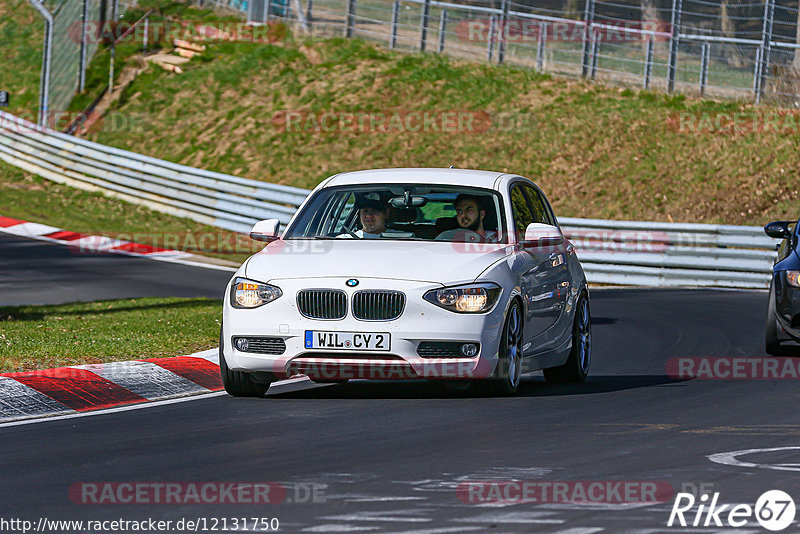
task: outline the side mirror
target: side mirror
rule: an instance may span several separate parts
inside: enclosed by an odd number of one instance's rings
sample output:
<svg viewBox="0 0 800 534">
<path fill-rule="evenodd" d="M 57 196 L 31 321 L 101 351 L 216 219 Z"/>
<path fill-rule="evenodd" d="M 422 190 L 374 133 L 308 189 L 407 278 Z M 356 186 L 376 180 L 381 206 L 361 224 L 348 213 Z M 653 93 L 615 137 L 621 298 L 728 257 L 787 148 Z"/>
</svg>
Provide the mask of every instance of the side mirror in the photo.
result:
<svg viewBox="0 0 800 534">
<path fill-rule="evenodd" d="M 280 221 L 276 219 L 271 219 L 267 220 L 263 220 L 256 223 L 253 227 L 250 233 L 250 237 L 254 240 L 259 241 L 270 242 L 279 239 Z"/>
<path fill-rule="evenodd" d="M 565 241 L 564 235 L 558 227 L 541 223 L 530 223 L 526 229 L 524 238 L 521 243 L 526 248 L 540 248 L 557 247 L 563 245 Z"/>
<path fill-rule="evenodd" d="M 792 234 L 788 227 L 793 221 L 776 221 L 768 224 L 764 227 L 764 231 L 768 236 L 773 238 L 780 239 L 790 238 Z"/>
</svg>

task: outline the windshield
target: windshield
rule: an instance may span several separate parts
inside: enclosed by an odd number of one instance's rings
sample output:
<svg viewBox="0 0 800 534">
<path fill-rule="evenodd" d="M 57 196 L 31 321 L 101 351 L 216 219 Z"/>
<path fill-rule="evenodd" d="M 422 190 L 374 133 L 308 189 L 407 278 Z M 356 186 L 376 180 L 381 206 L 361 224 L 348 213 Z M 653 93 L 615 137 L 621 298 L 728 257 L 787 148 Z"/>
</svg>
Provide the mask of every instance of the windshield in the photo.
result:
<svg viewBox="0 0 800 534">
<path fill-rule="evenodd" d="M 315 238 L 320 239 L 368 239 L 372 238 L 404 240 L 487 242 L 505 243 L 503 210 L 501 197 L 495 192 L 487 189 L 447 185 L 415 184 L 383 184 L 330 187 L 319 191 L 303 209 L 285 235 L 285 239 Z"/>
</svg>

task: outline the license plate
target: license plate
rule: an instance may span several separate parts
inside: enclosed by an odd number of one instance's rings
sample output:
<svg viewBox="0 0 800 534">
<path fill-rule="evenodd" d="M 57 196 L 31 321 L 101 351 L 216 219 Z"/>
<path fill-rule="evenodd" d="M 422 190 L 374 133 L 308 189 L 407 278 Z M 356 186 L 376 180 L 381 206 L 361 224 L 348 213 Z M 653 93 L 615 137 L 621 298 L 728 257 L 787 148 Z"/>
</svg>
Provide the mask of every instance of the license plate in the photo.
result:
<svg viewBox="0 0 800 534">
<path fill-rule="evenodd" d="M 384 333 L 334 332 L 324 331 L 305 331 L 305 349 L 314 349 L 351 350 L 387 351 L 390 350 L 390 333 Z"/>
</svg>

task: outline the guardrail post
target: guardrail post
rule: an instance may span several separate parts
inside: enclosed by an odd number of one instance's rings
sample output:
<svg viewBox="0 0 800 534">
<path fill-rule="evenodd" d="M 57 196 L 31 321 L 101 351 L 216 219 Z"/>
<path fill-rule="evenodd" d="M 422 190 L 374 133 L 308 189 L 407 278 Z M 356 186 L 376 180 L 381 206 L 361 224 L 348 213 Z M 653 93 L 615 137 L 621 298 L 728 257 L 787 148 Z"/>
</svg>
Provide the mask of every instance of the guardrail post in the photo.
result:
<svg viewBox="0 0 800 534">
<path fill-rule="evenodd" d="M 591 40 L 593 33 L 593 23 L 595 12 L 595 0 L 586 0 L 584 16 L 583 47 L 582 72 L 582 77 L 588 77 L 590 66 L 590 59 L 592 43 Z"/>
<path fill-rule="evenodd" d="M 487 62 L 491 63 L 494 50 L 494 39 L 496 20 L 494 15 L 490 15 L 490 25 L 488 34 L 487 51 Z"/>
<path fill-rule="evenodd" d="M 445 46 L 446 33 L 447 15 L 447 8 L 442 9 L 440 16 L 439 27 L 438 49 L 438 53 L 443 53 Z"/>
<path fill-rule="evenodd" d="M 708 69 L 710 57 L 710 44 L 707 42 L 702 43 L 699 87 L 700 95 L 702 96 L 704 95 L 707 82 Z"/>
<path fill-rule="evenodd" d="M 116 31 L 112 36 L 112 41 L 110 47 L 109 77 L 108 87 L 109 95 L 113 94 L 115 70 L 115 63 Z M 112 0 L 112 9 L 111 14 L 112 28 L 116 27 L 118 8 L 118 0 Z"/>
<path fill-rule="evenodd" d="M 498 34 L 499 38 L 498 63 L 503 64 L 506 50 L 506 39 L 508 31 L 510 4 L 509 0 L 502 0 L 502 13 L 500 21 Z"/>
<path fill-rule="evenodd" d="M 760 75 L 759 86 L 758 85 L 759 92 L 757 104 L 765 95 L 767 78 L 769 70 L 769 66 L 771 53 L 771 42 L 773 30 L 774 8 L 774 0 L 766 0 L 765 5 L 762 33 L 762 45 Z"/>
<path fill-rule="evenodd" d="M 398 0 L 393 3 L 392 10 L 391 31 L 390 36 L 390 40 L 389 45 L 390 49 L 394 49 L 396 46 L 398 26 L 400 5 Z"/>
<path fill-rule="evenodd" d="M 430 13 L 430 0 L 424 0 L 422 11 L 421 21 L 420 38 L 420 45 L 419 47 L 420 51 L 424 52 L 426 48 L 427 32 Z"/>
<path fill-rule="evenodd" d="M 306 14 L 306 18 L 309 34 L 313 33 L 313 0 L 308 0 L 307 5 Z"/>
<path fill-rule="evenodd" d="M 593 31 L 591 41 L 592 48 L 591 57 L 591 79 L 594 80 L 596 76 L 597 67 L 598 63 L 599 49 L 599 42 L 600 40 L 595 32 Z"/>
<path fill-rule="evenodd" d="M 85 89 L 86 76 L 87 60 L 87 35 L 88 13 L 88 0 L 82 0 L 81 13 L 81 37 L 79 63 L 79 92 L 83 92 Z"/>
<path fill-rule="evenodd" d="M 346 17 L 345 38 L 351 38 L 353 34 L 355 22 L 356 0 L 347 0 L 347 12 Z"/>
<path fill-rule="evenodd" d="M 547 26 L 545 22 L 540 22 L 539 27 L 539 37 L 537 45 L 536 66 L 538 72 L 543 72 L 544 68 L 544 57 L 546 50 Z"/>
<path fill-rule="evenodd" d="M 670 50 L 668 69 L 668 92 L 673 93 L 676 81 L 677 67 L 677 59 L 679 47 L 679 28 L 681 21 L 682 0 L 673 0 L 671 19 L 671 27 Z"/>
<path fill-rule="evenodd" d="M 148 43 L 149 23 L 149 14 L 144 21 L 144 28 L 143 41 L 142 52 L 144 55 L 147 51 L 149 42 Z"/>
<path fill-rule="evenodd" d="M 107 0 L 99 0 L 98 21 L 98 28 L 105 28 L 107 21 Z"/>
<path fill-rule="evenodd" d="M 643 89 L 648 90 L 649 89 L 652 72 L 654 49 L 654 40 L 652 34 L 648 38 L 647 44 L 645 64 L 644 72 Z"/>
<path fill-rule="evenodd" d="M 760 46 L 756 48 L 754 68 L 753 88 L 753 92 L 755 103 L 758 104 L 760 103 L 760 77 L 761 67 L 762 47 Z"/>
<path fill-rule="evenodd" d="M 49 111 L 49 97 L 53 34 L 53 15 L 37 0 L 28 0 L 45 20 L 45 36 L 42 56 L 42 64 L 40 76 L 39 110 L 38 125 L 45 126 Z"/>
</svg>

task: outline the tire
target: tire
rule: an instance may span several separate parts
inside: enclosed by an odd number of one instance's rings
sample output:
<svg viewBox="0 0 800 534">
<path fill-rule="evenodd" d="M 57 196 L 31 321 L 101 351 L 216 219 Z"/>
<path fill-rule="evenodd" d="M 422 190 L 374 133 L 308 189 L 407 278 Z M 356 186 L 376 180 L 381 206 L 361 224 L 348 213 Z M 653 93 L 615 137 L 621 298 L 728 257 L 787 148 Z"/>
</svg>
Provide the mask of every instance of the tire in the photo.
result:
<svg viewBox="0 0 800 534">
<path fill-rule="evenodd" d="M 787 349 L 781 346 L 778 323 L 776 318 L 775 297 L 774 283 L 771 283 L 770 288 L 768 308 L 766 320 L 765 335 L 765 349 L 767 353 L 776 356 L 783 356 L 787 355 Z"/>
<path fill-rule="evenodd" d="M 765 334 L 765 349 L 768 354 L 775 355 L 780 355 L 781 348 L 778 334 L 777 320 L 775 317 L 775 308 L 774 285 L 775 284 L 771 283 L 769 295 L 769 301 L 766 319 Z"/>
<path fill-rule="evenodd" d="M 516 393 L 521 379 L 522 367 L 523 323 L 522 310 L 519 302 L 515 300 L 512 304 L 506 316 L 498 355 L 499 359 L 492 377 L 485 380 L 480 381 L 480 385 L 484 387 L 489 394 L 497 396 L 508 396 Z"/>
<path fill-rule="evenodd" d="M 220 372 L 225 391 L 230 395 L 237 397 L 264 397 L 271 382 L 270 380 L 261 380 L 257 381 L 250 373 L 229 370 L 224 355 L 223 346 L 222 327 L 220 333 L 219 361 L 220 365 Z"/>
<path fill-rule="evenodd" d="M 579 299 L 576 310 L 572 334 L 572 347 L 568 359 L 564 365 L 543 370 L 546 381 L 555 383 L 576 382 L 582 382 L 588 374 L 591 362 L 591 318 L 588 299 L 584 292 Z"/>
</svg>

